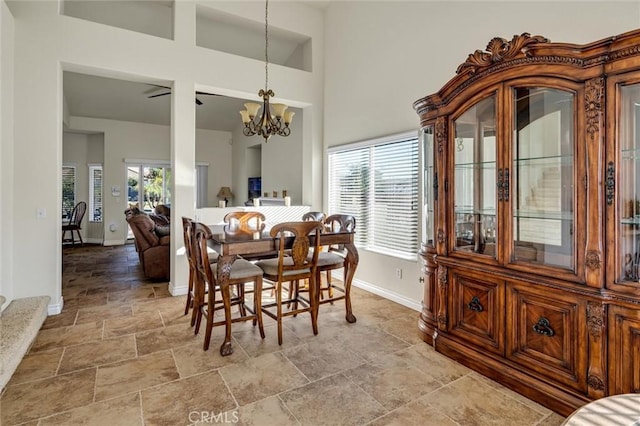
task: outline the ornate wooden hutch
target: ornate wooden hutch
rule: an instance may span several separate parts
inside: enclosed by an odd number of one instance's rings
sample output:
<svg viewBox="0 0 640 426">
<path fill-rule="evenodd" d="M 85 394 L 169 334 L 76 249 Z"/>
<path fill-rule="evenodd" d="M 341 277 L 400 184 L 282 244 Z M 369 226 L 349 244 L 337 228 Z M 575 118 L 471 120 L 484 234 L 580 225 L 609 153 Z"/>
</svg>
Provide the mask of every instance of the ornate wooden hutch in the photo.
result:
<svg viewBox="0 0 640 426">
<path fill-rule="evenodd" d="M 566 416 L 588 401 L 612 394 L 640 392 L 640 30 L 584 45 L 551 42 L 542 36 L 516 35 L 510 40 L 494 37 L 484 51 L 475 51 L 457 68 L 456 75 L 438 92 L 414 102 L 422 127 L 423 230 L 421 256 L 425 280 L 423 308 L 418 325 L 422 338 L 440 352 Z"/>
</svg>

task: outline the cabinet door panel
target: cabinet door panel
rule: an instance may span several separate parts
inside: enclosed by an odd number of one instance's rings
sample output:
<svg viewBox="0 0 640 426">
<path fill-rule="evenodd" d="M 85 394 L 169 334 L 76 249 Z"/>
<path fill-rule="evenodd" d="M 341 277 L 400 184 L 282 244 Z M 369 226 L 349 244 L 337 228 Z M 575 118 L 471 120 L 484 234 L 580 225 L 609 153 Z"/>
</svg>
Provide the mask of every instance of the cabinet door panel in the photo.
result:
<svg viewBox="0 0 640 426">
<path fill-rule="evenodd" d="M 451 325 L 450 332 L 492 352 L 504 355 L 504 286 L 502 281 L 480 276 L 467 275 L 458 271 L 452 271 L 452 288 Z"/>
<path fill-rule="evenodd" d="M 611 393 L 636 393 L 640 392 L 640 310 L 636 309 L 628 309 L 617 306 L 611 306 L 609 311 L 610 319 L 610 336 L 611 338 L 609 350 L 609 369 L 610 387 Z"/>
<path fill-rule="evenodd" d="M 586 342 L 585 320 L 586 310 L 585 303 L 572 296 L 543 290 L 535 293 L 522 284 L 509 283 L 507 301 L 509 314 L 507 324 L 507 356 L 512 360 L 562 383 L 580 390 L 586 389 L 586 358 L 585 351 L 580 351 L 580 342 Z"/>
</svg>

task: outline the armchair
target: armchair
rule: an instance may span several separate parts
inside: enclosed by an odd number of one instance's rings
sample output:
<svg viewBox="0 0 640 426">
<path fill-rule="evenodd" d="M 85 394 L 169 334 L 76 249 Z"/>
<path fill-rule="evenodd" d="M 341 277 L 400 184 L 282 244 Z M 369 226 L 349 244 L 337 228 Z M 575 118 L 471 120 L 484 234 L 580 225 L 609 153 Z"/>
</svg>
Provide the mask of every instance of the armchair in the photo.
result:
<svg viewBox="0 0 640 426">
<path fill-rule="evenodd" d="M 149 216 L 142 214 L 137 215 L 127 215 L 126 219 L 134 235 L 136 247 L 143 269 L 145 277 L 156 279 L 169 279 L 170 271 L 170 235 L 160 237 L 155 231 L 156 224 Z"/>
</svg>

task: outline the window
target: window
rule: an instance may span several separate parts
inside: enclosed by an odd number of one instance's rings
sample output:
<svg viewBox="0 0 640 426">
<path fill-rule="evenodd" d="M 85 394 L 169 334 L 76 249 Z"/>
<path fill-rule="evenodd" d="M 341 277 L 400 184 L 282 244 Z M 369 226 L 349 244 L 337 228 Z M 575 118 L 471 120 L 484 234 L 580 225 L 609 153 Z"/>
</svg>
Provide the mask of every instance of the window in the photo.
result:
<svg viewBox="0 0 640 426">
<path fill-rule="evenodd" d="M 63 165 L 62 170 L 62 220 L 68 220 L 76 203 L 76 166 Z"/>
<path fill-rule="evenodd" d="M 330 149 L 328 156 L 328 182 L 329 214 L 338 213 L 354 215 L 356 219 L 356 244 L 360 247 L 402 257 L 414 258 L 418 247 L 418 137 L 414 132 Z"/>
<path fill-rule="evenodd" d="M 102 165 L 89 165 L 89 222 L 102 222 L 103 196 L 103 182 Z"/>
</svg>

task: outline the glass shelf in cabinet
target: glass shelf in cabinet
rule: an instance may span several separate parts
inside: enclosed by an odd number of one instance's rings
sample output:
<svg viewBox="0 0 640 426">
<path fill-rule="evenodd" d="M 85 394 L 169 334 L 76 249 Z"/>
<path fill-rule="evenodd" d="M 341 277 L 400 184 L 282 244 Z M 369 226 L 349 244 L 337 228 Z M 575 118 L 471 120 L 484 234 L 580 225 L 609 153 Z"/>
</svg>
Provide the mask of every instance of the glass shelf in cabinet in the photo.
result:
<svg viewBox="0 0 640 426">
<path fill-rule="evenodd" d="M 552 212 L 544 211 L 522 210 L 516 210 L 514 213 L 514 218 L 540 219 L 545 220 L 552 220 L 556 221 L 558 220 L 569 221 L 574 219 L 574 216 L 572 212 Z"/>
<path fill-rule="evenodd" d="M 632 148 L 628 149 L 621 149 L 622 159 L 627 160 L 633 160 L 640 159 L 640 148 Z"/>
<path fill-rule="evenodd" d="M 467 168 L 471 167 L 484 166 L 484 167 L 488 166 L 492 166 L 492 168 L 495 168 L 496 160 L 491 160 L 493 161 L 476 162 L 462 163 L 456 163 L 455 166 L 457 168 Z"/>
<path fill-rule="evenodd" d="M 571 165 L 574 159 L 573 155 L 559 155 L 555 156 L 544 156 L 536 157 L 518 158 L 514 158 L 513 162 L 520 166 L 523 165 L 528 165 L 528 163 L 535 163 L 531 165 L 557 165 L 558 163 L 566 165 Z"/>
<path fill-rule="evenodd" d="M 456 206 L 454 210 L 454 214 L 477 214 L 485 216 L 496 216 L 496 209 L 494 208 L 476 209 L 470 206 L 466 207 L 467 206 Z"/>
</svg>

